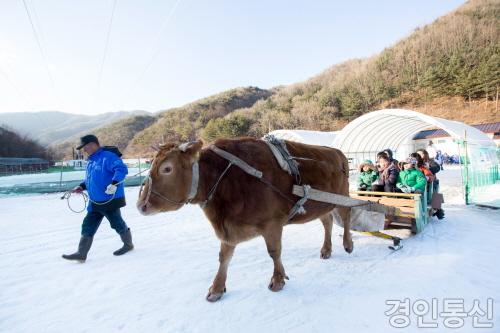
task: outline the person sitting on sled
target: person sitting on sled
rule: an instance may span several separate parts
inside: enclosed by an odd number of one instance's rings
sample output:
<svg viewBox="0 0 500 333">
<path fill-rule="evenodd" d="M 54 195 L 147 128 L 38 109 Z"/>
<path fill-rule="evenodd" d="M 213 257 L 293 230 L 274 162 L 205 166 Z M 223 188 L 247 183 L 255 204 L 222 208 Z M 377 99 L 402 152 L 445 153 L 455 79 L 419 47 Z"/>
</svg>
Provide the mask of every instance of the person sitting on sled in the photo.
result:
<svg viewBox="0 0 500 333">
<path fill-rule="evenodd" d="M 436 178 L 434 174 L 429 170 L 424 162 L 422 157 L 417 153 L 414 153 L 410 154 L 410 157 L 415 158 L 417 161 L 416 168 L 422 172 L 426 178 L 428 183 L 430 183 L 434 182 L 435 178 Z"/>
<path fill-rule="evenodd" d="M 433 188 L 433 196 L 431 200 L 433 204 L 434 211 L 433 216 L 435 216 L 440 220 L 444 218 L 445 214 L 444 210 L 442 209 L 441 204 L 444 200 L 441 193 L 439 193 L 439 180 L 436 175 L 441 169 L 439 165 L 434 159 L 430 158 L 428 152 L 423 149 L 419 149 L 416 154 L 420 155 L 422 161 L 420 165 L 428 170 L 432 173 L 432 177 L 427 178 L 432 182 Z M 428 174 L 425 175 L 428 176 Z"/>
<path fill-rule="evenodd" d="M 408 157 L 405 161 L 404 166 L 404 170 L 400 171 L 396 185 L 398 192 L 409 193 L 418 193 L 423 194 L 426 188 L 427 180 L 424 175 L 420 170 L 416 169 L 417 160 L 412 157 Z"/>
<path fill-rule="evenodd" d="M 372 191 L 395 192 L 395 187 L 399 171 L 397 166 L 390 162 L 390 158 L 385 153 L 378 155 L 378 170 L 379 178 L 375 180 L 372 184 Z"/>
<path fill-rule="evenodd" d="M 358 180 L 358 190 L 361 191 L 365 191 L 370 190 L 373 183 L 378 177 L 376 170 L 375 172 L 375 167 L 372 161 L 370 160 L 365 160 L 364 162 L 360 164 L 359 169 L 360 174 Z"/>
</svg>

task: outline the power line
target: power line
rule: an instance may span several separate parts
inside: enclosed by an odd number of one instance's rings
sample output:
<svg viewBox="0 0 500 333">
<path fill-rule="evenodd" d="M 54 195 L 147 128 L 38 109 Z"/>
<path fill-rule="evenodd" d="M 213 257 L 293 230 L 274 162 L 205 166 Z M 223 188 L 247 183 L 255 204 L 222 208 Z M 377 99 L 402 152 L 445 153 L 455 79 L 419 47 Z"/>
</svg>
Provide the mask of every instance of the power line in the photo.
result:
<svg viewBox="0 0 500 333">
<path fill-rule="evenodd" d="M 133 93 L 136 88 L 142 80 L 145 74 L 161 51 L 161 45 L 157 46 L 155 50 L 154 46 L 158 44 L 161 38 L 176 10 L 181 0 L 176 0 L 175 4 L 172 7 L 169 11 L 165 19 L 156 36 L 155 40 L 152 45 L 152 49 L 151 56 L 143 69 L 140 74 L 123 96 L 120 100 L 124 101 L 124 102 L 134 95 Z"/>
<path fill-rule="evenodd" d="M 39 19 L 35 4 L 36 3 L 31 2 L 31 7 L 33 14 L 34 21 L 38 29 L 39 34 L 41 42 L 42 42 L 45 46 L 46 42 L 44 34 L 44 31 Z"/>
<path fill-rule="evenodd" d="M 59 100 L 54 79 L 53 79 L 45 53 L 43 50 L 41 43 L 34 24 L 31 16 L 30 11 L 27 5 L 26 0 L 22 0 L 28 17 L 31 25 L 32 29 L 34 35 L 41 55 L 45 65 L 45 67 L 51 83 L 54 97 L 58 102 Z"/>
<path fill-rule="evenodd" d="M 109 43 L 111 31 L 117 0 L 114 0 L 113 4 L 112 11 L 108 27 L 107 32 L 105 45 L 99 73 L 97 86 L 93 104 L 92 109 L 94 112 L 99 97 L 102 79 L 104 66 L 107 54 Z"/>
<path fill-rule="evenodd" d="M 37 42 L 38 47 L 48 75 L 52 86 L 53 98 L 59 103 L 59 99 L 54 80 L 52 76 L 47 58 L 44 51 L 43 52 L 42 44 L 38 35 L 27 4 L 25 0 L 23 0 L 24 7 L 28 16 L 33 33 Z M 40 122 L 44 127 L 48 127 L 46 121 L 40 116 L 31 103 L 29 96 L 21 93 L 21 90 L 14 84 L 12 80 L 10 80 L 7 74 L 4 71 L 3 74 L 4 76 L 18 92 L 21 96 L 28 96 L 27 100 L 29 105 L 33 109 L 33 113 Z M 40 27 L 42 27 L 38 19 L 36 12 L 35 7 L 33 6 L 35 17 Z"/>
</svg>

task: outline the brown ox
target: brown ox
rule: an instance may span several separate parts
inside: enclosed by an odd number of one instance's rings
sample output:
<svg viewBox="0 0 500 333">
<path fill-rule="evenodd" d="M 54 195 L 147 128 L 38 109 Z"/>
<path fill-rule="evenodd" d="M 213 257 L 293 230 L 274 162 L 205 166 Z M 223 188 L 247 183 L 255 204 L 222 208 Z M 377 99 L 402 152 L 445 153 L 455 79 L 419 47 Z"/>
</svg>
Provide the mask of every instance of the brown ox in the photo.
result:
<svg viewBox="0 0 500 333">
<path fill-rule="evenodd" d="M 150 171 L 150 178 L 138 198 L 137 207 L 143 215 L 178 210 L 188 201 L 193 173 L 193 164 L 198 160 L 199 170 L 199 181 L 196 194 L 189 202 L 195 204 L 203 203 L 219 178 L 220 182 L 216 189 L 212 198 L 202 208 L 221 242 L 219 257 L 219 268 L 207 296 L 207 300 L 216 301 L 221 298 L 225 290 L 228 265 L 237 244 L 260 235 L 264 237 L 268 252 L 274 263 L 274 271 L 269 286 L 270 291 L 278 291 L 282 289 L 287 278 L 281 259 L 281 243 L 283 227 L 288 224 L 304 223 L 318 218 L 322 221 L 325 232 L 324 242 L 321 251 L 321 258 L 326 259 L 330 257 L 332 249 L 331 238 L 333 218 L 331 212 L 335 207 L 344 223 L 343 246 L 348 253 L 352 252 L 353 246 L 349 228 L 349 209 L 314 201 L 307 201 L 304 206 L 306 213 L 289 220 L 288 215 L 295 202 L 300 199 L 292 194 L 294 178 L 281 169 L 270 149 L 264 141 L 250 138 L 216 140 L 214 144 L 219 148 L 231 153 L 262 172 L 264 182 L 250 175 L 234 165 L 229 168 L 224 176 L 220 177 L 228 165 L 228 161 L 207 148 L 202 149 L 202 141 L 197 141 L 181 147 L 171 143 L 162 145 L 156 155 Z M 291 142 L 286 142 L 289 151 L 292 156 L 304 158 L 298 160 L 302 184 L 308 184 L 317 189 L 348 196 L 348 162 L 343 153 L 336 149 Z"/>
</svg>

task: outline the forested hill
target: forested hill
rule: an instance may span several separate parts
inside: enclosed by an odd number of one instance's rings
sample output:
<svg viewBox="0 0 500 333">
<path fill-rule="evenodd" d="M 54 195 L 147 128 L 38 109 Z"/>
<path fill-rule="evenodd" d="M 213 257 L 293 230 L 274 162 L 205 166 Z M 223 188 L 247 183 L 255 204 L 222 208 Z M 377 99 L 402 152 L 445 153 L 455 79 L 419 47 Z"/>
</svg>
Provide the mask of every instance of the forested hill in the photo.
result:
<svg viewBox="0 0 500 333">
<path fill-rule="evenodd" d="M 472 123 L 500 121 L 500 117 L 497 108 L 498 90 L 500 82 L 500 1 L 488 0 L 475 0 L 468 2 L 453 12 L 438 19 L 429 25 L 416 29 L 411 35 L 369 59 L 356 59 L 331 67 L 316 77 L 284 88 L 265 101 L 258 102 L 251 108 L 238 112 L 252 121 L 251 132 L 260 135 L 271 129 L 286 128 L 301 128 L 323 130 L 332 130 L 341 128 L 350 120 L 364 113 L 383 108 L 408 108 L 429 114 Z"/>
<path fill-rule="evenodd" d="M 48 159 L 47 149 L 41 145 L 36 141 L 25 135 L 24 136 L 7 127 L 3 124 L 0 128 L 0 157 L 9 157 L 32 158 L 36 157 L 46 159 Z"/>
<path fill-rule="evenodd" d="M 125 154 L 131 156 L 151 154 L 150 145 L 166 140 L 186 140 L 201 137 L 208 141 L 221 137 L 252 136 L 259 137 L 271 130 L 285 128 L 291 129 L 338 130 L 351 120 L 367 112 L 383 108 L 405 108 L 444 118 L 462 121 L 471 124 L 500 121 L 498 109 L 498 99 L 500 80 L 500 0 L 471 0 L 450 13 L 423 27 L 417 28 L 413 33 L 371 58 L 350 60 L 333 66 L 308 80 L 288 86 L 265 90 L 254 87 L 232 89 L 156 115 L 154 120 L 142 130 L 138 125 L 126 145 Z M 119 128 L 114 127 L 114 131 L 120 132 Z M 112 135 L 109 139 L 114 144 Z"/>
</svg>

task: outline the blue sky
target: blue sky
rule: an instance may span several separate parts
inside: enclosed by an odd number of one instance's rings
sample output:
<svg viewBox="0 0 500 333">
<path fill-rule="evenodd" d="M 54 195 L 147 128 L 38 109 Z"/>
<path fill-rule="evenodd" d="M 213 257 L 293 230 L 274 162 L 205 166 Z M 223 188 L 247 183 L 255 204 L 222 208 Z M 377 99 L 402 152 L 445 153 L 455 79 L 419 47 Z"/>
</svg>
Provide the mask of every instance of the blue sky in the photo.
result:
<svg viewBox="0 0 500 333">
<path fill-rule="evenodd" d="M 157 111 L 184 104 L 203 97 L 235 87 L 252 85 L 265 88 L 302 81 L 344 60 L 371 56 L 410 34 L 415 28 L 429 23 L 460 6 L 464 1 L 451 0 L 307 1 L 164 0 L 85 0 L 24 0 L 33 21 L 46 61 L 39 50 L 23 0 L 2 0 L 0 4 L 0 112 L 12 112 L 56 110 L 74 113 L 91 114 L 122 110 L 139 110 Z M 106 52 L 104 52 L 111 15 L 116 3 Z"/>
</svg>

